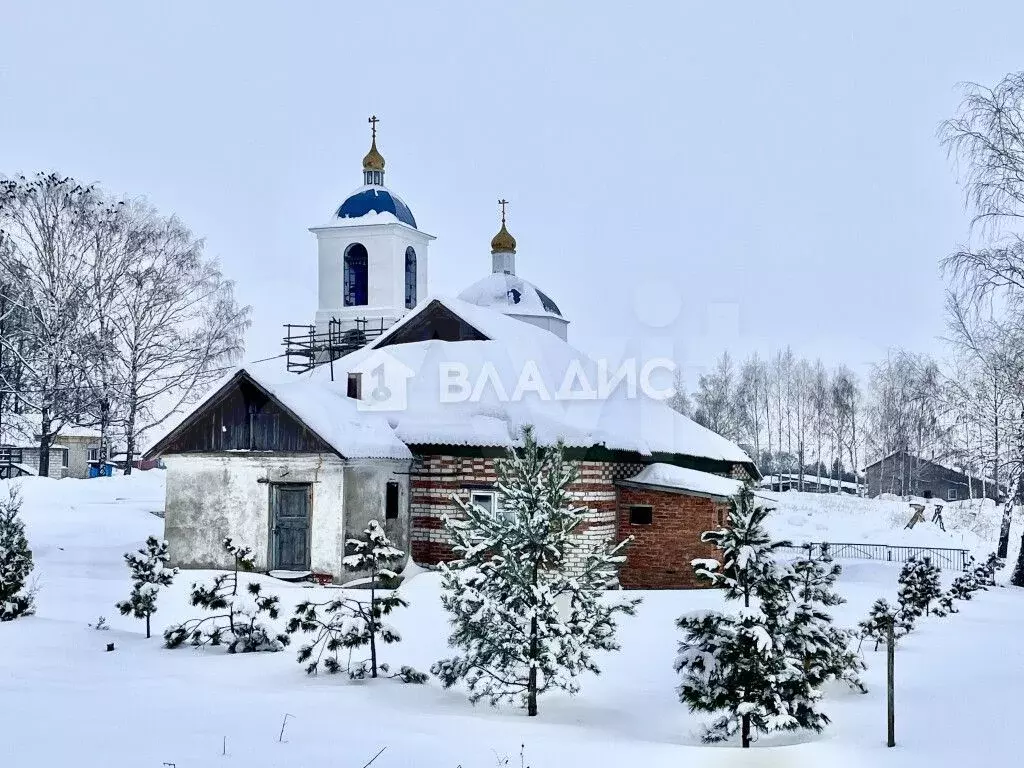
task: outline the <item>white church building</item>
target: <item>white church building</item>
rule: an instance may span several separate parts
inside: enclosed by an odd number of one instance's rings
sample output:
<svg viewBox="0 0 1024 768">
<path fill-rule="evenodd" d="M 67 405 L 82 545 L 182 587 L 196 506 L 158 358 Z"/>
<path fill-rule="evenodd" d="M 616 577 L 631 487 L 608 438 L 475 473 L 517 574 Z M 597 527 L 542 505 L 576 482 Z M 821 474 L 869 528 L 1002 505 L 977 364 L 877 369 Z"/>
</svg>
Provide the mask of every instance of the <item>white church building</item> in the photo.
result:
<svg viewBox="0 0 1024 768">
<path fill-rule="evenodd" d="M 239 367 L 150 449 L 146 458 L 161 457 L 168 468 L 165 531 L 174 565 L 189 568 L 229 567 L 219 543 L 227 535 L 254 548 L 258 568 L 294 578 L 311 577 L 341 583 L 354 577 L 341 567 L 345 541 L 375 519 L 418 564 L 430 566 L 453 556 L 443 520 L 458 513 L 454 496 L 499 511 L 495 461 L 519 443 L 524 426 L 532 426 L 543 443 L 562 439 L 582 472 L 571 494 L 588 511 L 579 536 L 588 543 L 607 544 L 634 537 L 619 579 L 626 588 L 695 587 L 689 560 L 713 555 L 698 535 L 719 522 L 742 480 L 760 477 L 752 461 L 738 446 L 656 401 L 623 386 L 599 399 L 564 395 L 567 382 L 596 382 L 602 367 L 568 342 L 568 322 L 553 299 L 516 273 L 516 241 L 508 230 L 503 200 L 500 230 L 491 241 L 491 271 L 454 296 L 428 295 L 429 246 L 435 237 L 421 230 L 409 206 L 384 184 L 385 160 L 376 147 L 376 118 L 372 118 L 371 149 L 363 159 L 362 184 L 339 205 L 326 225 L 313 227 L 319 268 L 318 305 L 310 326 L 288 326 L 286 367 L 273 362 Z M 453 370 L 463 384 L 453 388 Z"/>
</svg>

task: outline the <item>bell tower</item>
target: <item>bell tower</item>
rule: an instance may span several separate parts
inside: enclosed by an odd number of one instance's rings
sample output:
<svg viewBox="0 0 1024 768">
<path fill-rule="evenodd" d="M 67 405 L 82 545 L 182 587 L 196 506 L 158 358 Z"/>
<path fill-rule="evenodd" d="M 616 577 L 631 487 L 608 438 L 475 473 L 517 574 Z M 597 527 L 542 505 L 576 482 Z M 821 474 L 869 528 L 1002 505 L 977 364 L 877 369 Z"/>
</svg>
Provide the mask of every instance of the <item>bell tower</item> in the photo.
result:
<svg viewBox="0 0 1024 768">
<path fill-rule="evenodd" d="M 362 163 L 363 184 L 344 200 L 325 225 L 309 228 L 317 238 L 319 287 L 315 323 L 317 335 L 327 334 L 335 319 L 334 330 L 356 339 L 362 331 L 368 342 L 400 319 L 426 296 L 428 268 L 428 245 L 435 238 L 419 229 L 411 210 L 400 197 L 384 185 L 385 161 L 376 144 L 378 117 L 370 116 L 371 146 Z"/>
</svg>

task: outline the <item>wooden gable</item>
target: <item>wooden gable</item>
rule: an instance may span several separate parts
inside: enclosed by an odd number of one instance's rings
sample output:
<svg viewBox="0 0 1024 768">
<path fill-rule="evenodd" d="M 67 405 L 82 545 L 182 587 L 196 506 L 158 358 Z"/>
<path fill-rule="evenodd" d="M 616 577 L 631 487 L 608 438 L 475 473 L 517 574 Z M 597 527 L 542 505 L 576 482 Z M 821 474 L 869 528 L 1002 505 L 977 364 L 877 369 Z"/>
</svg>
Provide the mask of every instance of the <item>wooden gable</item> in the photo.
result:
<svg viewBox="0 0 1024 768">
<path fill-rule="evenodd" d="M 381 342 L 377 347 L 380 348 L 392 345 L 433 340 L 452 341 L 478 341 L 489 340 L 486 336 L 440 302 L 435 299 L 414 317 Z"/>
<path fill-rule="evenodd" d="M 242 371 L 179 426 L 146 453 L 146 459 L 167 453 L 210 453 L 230 451 L 270 451 L 281 452 L 338 453 Z"/>
</svg>

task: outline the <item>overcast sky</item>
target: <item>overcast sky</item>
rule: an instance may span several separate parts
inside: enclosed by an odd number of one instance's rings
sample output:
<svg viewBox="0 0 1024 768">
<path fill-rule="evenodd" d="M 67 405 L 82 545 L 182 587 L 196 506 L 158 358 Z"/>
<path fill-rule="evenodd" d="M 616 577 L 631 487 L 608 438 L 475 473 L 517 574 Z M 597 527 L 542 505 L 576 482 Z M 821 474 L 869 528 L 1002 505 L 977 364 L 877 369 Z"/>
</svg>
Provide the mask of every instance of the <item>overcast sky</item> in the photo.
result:
<svg viewBox="0 0 1024 768">
<path fill-rule="evenodd" d="M 61 2 L 0 0 L 0 174 L 54 169 L 121 194 L 145 196 L 162 211 L 176 213 L 202 236 L 255 314 L 246 357 L 253 359 L 278 353 L 282 322 L 311 322 L 316 302 L 316 247 L 307 227 L 320 224 L 361 180 L 360 161 L 368 146 L 367 115 L 377 113 L 388 185 L 409 203 L 422 229 L 438 237 L 430 250 L 430 292 L 452 295 L 490 270 L 489 241 L 497 228 L 497 197 L 509 198 L 509 228 L 519 241 L 518 272 L 551 295 L 571 320 L 570 340 L 591 352 L 645 338 L 669 339 L 692 379 L 726 347 L 737 355 L 791 344 L 798 353 L 862 368 L 894 345 L 939 353 L 944 289 L 936 262 L 969 234 L 955 171 L 934 138 L 937 125 L 957 108 L 957 81 L 991 83 L 1023 65 L 1024 4 L 859 2 L 840 12 L 831 3 L 407 2 Z"/>
</svg>

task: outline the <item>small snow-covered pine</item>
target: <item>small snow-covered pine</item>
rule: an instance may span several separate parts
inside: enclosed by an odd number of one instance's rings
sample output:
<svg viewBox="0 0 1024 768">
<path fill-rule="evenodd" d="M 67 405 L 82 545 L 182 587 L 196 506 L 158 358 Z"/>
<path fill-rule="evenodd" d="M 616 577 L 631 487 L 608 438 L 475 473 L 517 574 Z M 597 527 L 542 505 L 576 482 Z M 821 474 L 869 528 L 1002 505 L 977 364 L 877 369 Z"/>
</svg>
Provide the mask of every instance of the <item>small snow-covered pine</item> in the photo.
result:
<svg viewBox="0 0 1024 768">
<path fill-rule="evenodd" d="M 807 555 L 793 563 L 795 600 L 789 620 L 788 642 L 790 650 L 798 659 L 802 659 L 803 667 L 811 685 L 817 689 L 829 679 L 843 680 L 851 687 L 861 692 L 867 691 L 859 675 L 866 667 L 860 656 L 852 647 L 854 636 L 850 631 L 836 627 L 827 609 L 846 602 L 836 591 L 834 585 L 841 573 L 841 567 L 828 557 L 814 558 L 812 550 L 808 547 Z"/>
<path fill-rule="evenodd" d="M 382 589 L 381 580 L 393 586 L 398 577 L 392 567 L 405 561 L 406 554 L 393 546 L 379 522 L 371 520 L 361 538 L 349 539 L 346 544 L 347 555 L 343 559 L 343 566 L 349 571 L 369 572 L 368 600 L 347 597 L 318 603 L 306 601 L 299 604 L 287 627 L 288 634 L 303 632 L 313 634 L 313 639 L 299 650 L 298 661 L 306 664 L 307 674 L 316 674 L 322 666 L 328 673 L 346 672 L 351 679 L 376 678 L 381 674 L 412 683 L 424 683 L 428 676 L 406 665 L 391 675 L 388 664 L 378 664 L 378 643 L 396 643 L 402 640 L 397 630 L 382 620 L 397 608 L 409 605 L 392 588 Z M 368 646 L 370 655 L 368 659 L 351 662 L 351 651 Z M 343 663 L 339 656 L 340 651 L 349 651 L 348 660 Z"/>
<path fill-rule="evenodd" d="M 739 734 L 742 747 L 749 747 L 755 734 L 803 729 L 820 731 L 829 721 L 817 708 L 820 692 L 803 667 L 803 645 L 798 652 L 791 641 L 789 608 L 796 579 L 793 569 L 780 564 L 774 555 L 778 549 L 791 546 L 787 541 L 772 541 L 764 525 L 769 509 L 755 504 L 751 490 L 745 487 L 733 502 L 727 527 L 702 533 L 702 540 L 713 544 L 722 552 L 721 561 L 706 559 L 693 560 L 695 574 L 723 587 L 725 600 L 743 603 L 735 614 L 715 613 L 681 617 L 676 624 L 684 633 L 675 667 L 682 678 L 678 691 L 681 700 L 691 711 L 708 712 L 718 715 L 707 727 L 702 738 L 707 742 L 725 741 Z M 808 633 L 820 627 L 807 625 Z"/>
<path fill-rule="evenodd" d="M 875 640 L 874 651 L 878 650 L 880 644 L 885 643 L 887 639 L 889 625 L 894 627 L 894 638 L 898 639 L 903 636 L 909 631 L 898 619 L 898 610 L 892 606 L 884 598 L 879 598 L 872 606 L 866 619 L 858 624 L 862 639 Z"/>
<path fill-rule="evenodd" d="M 908 631 L 913 629 L 914 622 L 922 615 L 929 615 L 932 603 L 942 597 L 941 578 L 941 569 L 933 563 L 929 555 L 921 558 L 913 557 L 906 562 L 900 572 L 898 599 L 901 616 L 897 618 L 908 625 Z"/>
<path fill-rule="evenodd" d="M 448 643 L 460 653 L 434 663 L 432 671 L 446 688 L 464 680 L 472 702 L 487 699 L 492 705 L 511 700 L 525 706 L 530 717 L 538 713 L 538 696 L 555 688 L 577 693 L 582 672 L 600 672 L 593 652 L 618 650 L 616 617 L 621 614 L 632 615 L 639 600 L 609 599 L 603 593 L 617 584 L 617 567 L 625 558 L 620 554 L 627 541 L 611 549 L 599 545 L 589 549 L 575 536 L 586 511 L 571 504 L 568 488 L 579 478 L 576 465 L 564 458 L 564 445 L 540 446 L 531 427 L 523 430 L 522 445 L 497 462 L 499 509 L 493 512 L 456 498 L 463 517 L 444 521 L 459 559 L 442 567 L 442 604 L 449 613 L 453 630 Z M 569 554 L 583 554 L 583 568 L 570 573 Z"/>
<path fill-rule="evenodd" d="M 174 577 L 178 572 L 178 568 L 169 568 L 168 542 L 151 536 L 146 539 L 145 546 L 134 552 L 125 553 L 124 558 L 131 573 L 133 585 L 129 598 L 116 604 L 117 608 L 122 615 L 130 615 L 139 619 L 145 619 L 147 639 L 151 637 L 151 617 L 156 611 L 156 600 L 160 586 L 170 586 Z"/>
<path fill-rule="evenodd" d="M 974 566 L 974 575 L 980 589 L 996 586 L 995 574 L 1004 567 L 1005 561 L 993 552 L 988 557 L 984 563 Z"/>
<path fill-rule="evenodd" d="M 958 575 L 952 583 L 949 592 L 950 596 L 954 599 L 968 601 L 972 599 L 974 593 L 985 588 L 979 583 L 977 574 L 979 566 L 972 556 L 968 561 L 963 572 Z"/>
<path fill-rule="evenodd" d="M 276 620 L 279 615 L 279 597 L 263 594 L 260 583 L 249 582 L 243 594 L 239 594 L 239 570 L 251 571 L 255 566 L 251 556 L 251 548 L 237 546 L 230 537 L 223 540 L 222 547 L 234 560 L 233 572 L 217 575 L 210 586 L 193 583 L 191 593 L 191 604 L 212 612 L 211 615 L 187 620 L 181 624 L 169 626 L 164 632 L 165 645 L 169 648 L 176 648 L 187 642 L 194 646 L 226 646 L 229 653 L 271 652 L 281 651 L 290 639 L 286 633 L 274 634 L 262 619 Z"/>
<path fill-rule="evenodd" d="M 21 499 L 15 488 L 10 487 L 7 499 L 0 499 L 0 621 L 8 621 L 34 613 L 34 597 L 31 589 L 26 589 L 26 582 L 33 568 L 33 559 L 25 533 L 24 524 L 20 517 Z"/>
</svg>

